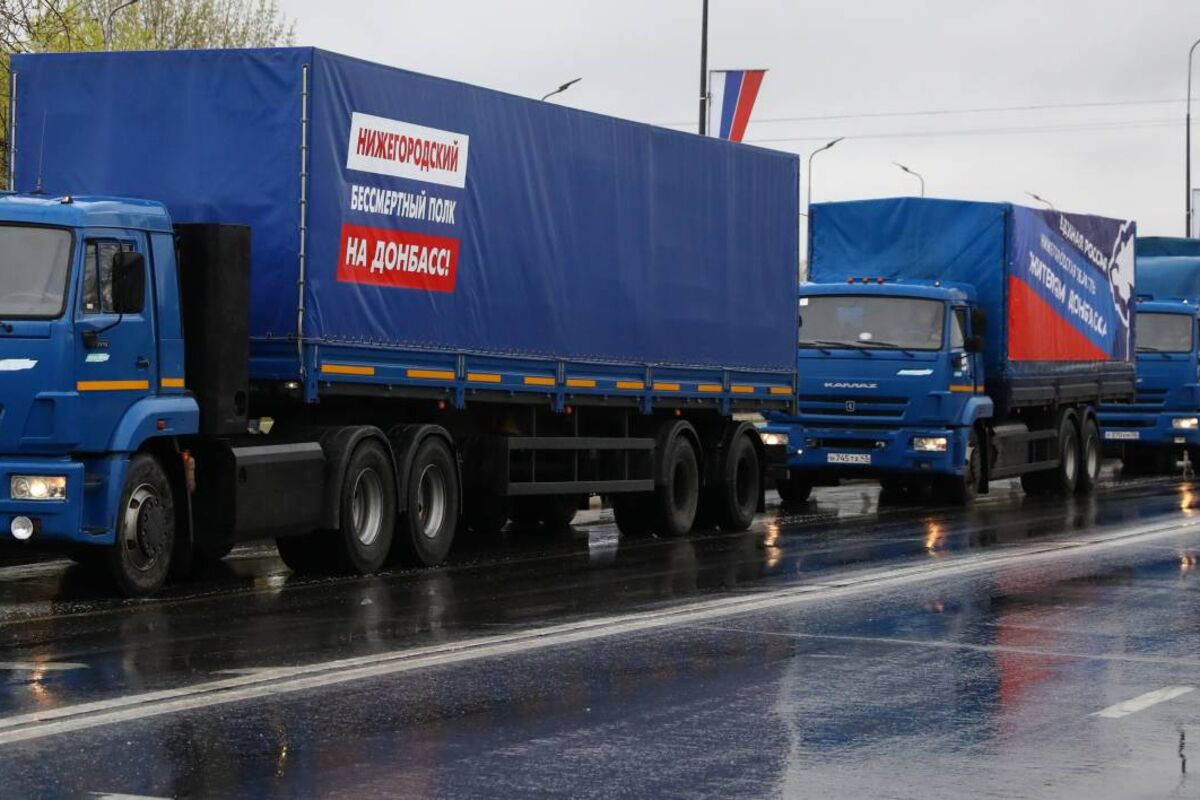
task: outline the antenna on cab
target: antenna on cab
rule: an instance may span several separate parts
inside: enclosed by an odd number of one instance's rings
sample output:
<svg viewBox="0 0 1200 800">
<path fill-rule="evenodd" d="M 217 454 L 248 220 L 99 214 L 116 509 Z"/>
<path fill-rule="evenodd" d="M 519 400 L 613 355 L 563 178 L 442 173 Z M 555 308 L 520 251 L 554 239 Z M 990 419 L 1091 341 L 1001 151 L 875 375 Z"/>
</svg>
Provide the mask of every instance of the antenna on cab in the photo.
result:
<svg viewBox="0 0 1200 800">
<path fill-rule="evenodd" d="M 33 194 L 44 194 L 43 181 L 43 170 L 46 126 L 47 118 L 47 111 L 43 109 L 43 120 L 39 150 L 38 168 L 36 182 Z"/>
</svg>

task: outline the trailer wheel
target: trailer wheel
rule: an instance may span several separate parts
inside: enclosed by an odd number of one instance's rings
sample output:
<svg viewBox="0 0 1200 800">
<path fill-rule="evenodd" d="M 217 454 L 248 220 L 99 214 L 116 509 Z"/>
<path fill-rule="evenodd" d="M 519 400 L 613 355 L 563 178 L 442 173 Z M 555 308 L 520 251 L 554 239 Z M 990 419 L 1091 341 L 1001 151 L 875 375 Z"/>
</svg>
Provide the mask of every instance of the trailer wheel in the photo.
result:
<svg viewBox="0 0 1200 800">
<path fill-rule="evenodd" d="M 336 537 L 338 554 L 344 567 L 360 574 L 368 574 L 379 570 L 384 564 L 390 551 L 395 528 L 397 502 L 392 461 L 388 453 L 378 441 L 367 439 L 357 446 L 346 467 L 340 500 L 340 527 Z"/>
<path fill-rule="evenodd" d="M 510 508 L 507 498 L 484 493 L 472 493 L 468 492 L 464 499 L 463 519 L 465 527 L 471 534 L 480 537 L 493 537 L 502 530 L 509 520 Z"/>
<path fill-rule="evenodd" d="M 133 456 L 126 471 L 116 522 L 116 540 L 108 550 L 109 571 L 119 591 L 129 597 L 152 595 L 163 586 L 170 571 L 175 531 L 174 503 L 169 479 L 159 462 L 151 455 L 140 453 Z"/>
<path fill-rule="evenodd" d="M 1080 444 L 1080 460 L 1079 473 L 1075 491 L 1080 494 L 1087 494 L 1092 492 L 1099 480 L 1102 460 L 1101 455 L 1101 444 L 1099 428 L 1095 420 L 1088 418 L 1084 424 Z"/>
<path fill-rule="evenodd" d="M 428 436 L 418 446 L 409 470 L 407 491 L 408 501 L 407 511 L 399 521 L 396 541 L 402 561 L 421 566 L 434 566 L 445 560 L 453 543 L 459 515 L 459 488 L 457 466 L 449 447 L 440 436 Z"/>
<path fill-rule="evenodd" d="M 652 535 L 652 515 L 653 495 L 646 493 L 620 493 L 612 496 L 612 507 L 616 524 L 622 536 L 633 539 L 646 538 Z"/>
<path fill-rule="evenodd" d="M 743 531 L 750 527 L 756 514 L 762 489 L 761 475 L 757 450 L 748 436 L 739 434 L 731 443 L 724 455 L 719 482 L 711 491 L 710 496 L 717 524 L 725 531 Z"/>
<path fill-rule="evenodd" d="M 812 482 L 801 477 L 800 473 L 788 472 L 787 477 L 780 479 L 775 483 L 782 502 L 786 506 L 798 506 L 807 502 L 811 495 L 813 488 Z"/>
<path fill-rule="evenodd" d="M 653 494 L 653 526 L 656 532 L 667 537 L 682 536 L 692 529 L 699 500 L 700 475 L 698 458 L 691 442 L 686 436 L 678 435 L 673 440 L 664 462 L 665 482 L 656 488 Z"/>
</svg>

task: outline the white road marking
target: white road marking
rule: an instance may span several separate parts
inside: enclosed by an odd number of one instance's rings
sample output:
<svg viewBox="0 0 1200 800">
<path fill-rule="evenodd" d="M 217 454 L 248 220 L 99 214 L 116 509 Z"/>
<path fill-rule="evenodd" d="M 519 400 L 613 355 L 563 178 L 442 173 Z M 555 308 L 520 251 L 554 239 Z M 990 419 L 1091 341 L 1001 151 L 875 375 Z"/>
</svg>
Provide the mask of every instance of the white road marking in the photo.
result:
<svg viewBox="0 0 1200 800">
<path fill-rule="evenodd" d="M 1196 689 L 1191 686 L 1173 686 L 1152 691 L 1114 705 L 1092 714 L 1091 716 L 1113 719 L 1117 719 L 1136 713 L 1145 709 L 1190 693 Z"/>
<path fill-rule="evenodd" d="M 977 573 L 1016 563 L 1031 564 L 1077 554 L 1094 554 L 1165 538 L 1196 533 L 1200 528 L 1200 519 L 1187 519 L 1167 525 L 1147 525 L 1128 531 L 1079 540 L 1051 543 L 1024 551 L 983 552 L 950 560 L 858 572 L 831 582 L 790 587 L 700 601 L 657 611 L 637 612 L 455 642 L 294 667 L 265 668 L 254 673 L 170 689 L 60 707 L 0 718 L 0 746 L 174 713 L 328 687 L 344 683 L 520 653 L 675 626 L 693 625 L 744 614 L 901 588 L 928 580 Z"/>
<path fill-rule="evenodd" d="M 88 668 L 87 664 L 71 662 L 0 662 L 0 671 L 27 671 L 38 672 L 79 670 Z"/>
<path fill-rule="evenodd" d="M 92 792 L 88 796 L 99 800 L 169 800 L 169 798 L 139 795 L 114 793 Z"/>
</svg>

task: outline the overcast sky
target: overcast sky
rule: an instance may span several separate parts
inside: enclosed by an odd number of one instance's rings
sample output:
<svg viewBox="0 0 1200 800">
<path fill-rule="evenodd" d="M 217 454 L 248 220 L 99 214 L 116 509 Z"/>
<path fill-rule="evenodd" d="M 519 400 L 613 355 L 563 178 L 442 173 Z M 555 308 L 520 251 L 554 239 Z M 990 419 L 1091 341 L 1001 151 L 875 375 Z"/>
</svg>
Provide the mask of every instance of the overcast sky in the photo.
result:
<svg viewBox="0 0 1200 800">
<path fill-rule="evenodd" d="M 1140 233 L 1181 235 L 1184 222 L 1184 104 L 1188 47 L 1200 36 L 1200 0 L 1008 0 L 1002 3 L 979 0 L 710 0 L 710 67 L 768 67 L 746 140 L 805 154 L 835 135 L 849 138 L 814 160 L 814 201 L 916 194 L 918 182 L 891 164 L 897 160 L 924 174 L 929 196 L 1035 203 L 1025 193 L 1035 191 L 1062 209 L 1138 219 Z M 279 0 L 297 23 L 297 41 L 380 62 L 529 96 L 539 96 L 567 79 L 584 78 L 556 100 L 563 104 L 647 122 L 695 129 L 698 101 L 700 0 Z M 1117 105 L 1034 110 L 865 117 L 861 115 L 1084 103 Z M 772 121 L 818 116 L 842 118 L 800 121 Z"/>
</svg>

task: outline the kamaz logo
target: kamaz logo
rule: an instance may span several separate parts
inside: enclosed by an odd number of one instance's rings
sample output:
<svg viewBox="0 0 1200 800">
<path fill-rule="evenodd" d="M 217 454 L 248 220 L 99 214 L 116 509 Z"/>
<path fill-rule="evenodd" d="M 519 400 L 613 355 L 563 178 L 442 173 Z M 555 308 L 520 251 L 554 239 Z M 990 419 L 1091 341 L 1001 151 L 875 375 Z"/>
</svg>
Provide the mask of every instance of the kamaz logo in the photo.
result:
<svg viewBox="0 0 1200 800">
<path fill-rule="evenodd" d="M 831 389 L 848 389 L 869 390 L 878 389 L 878 383 L 854 382 L 824 382 L 824 388 Z"/>
<path fill-rule="evenodd" d="M 845 401 L 845 409 L 847 413 L 854 413 L 856 410 L 856 402 L 852 400 Z"/>
</svg>

